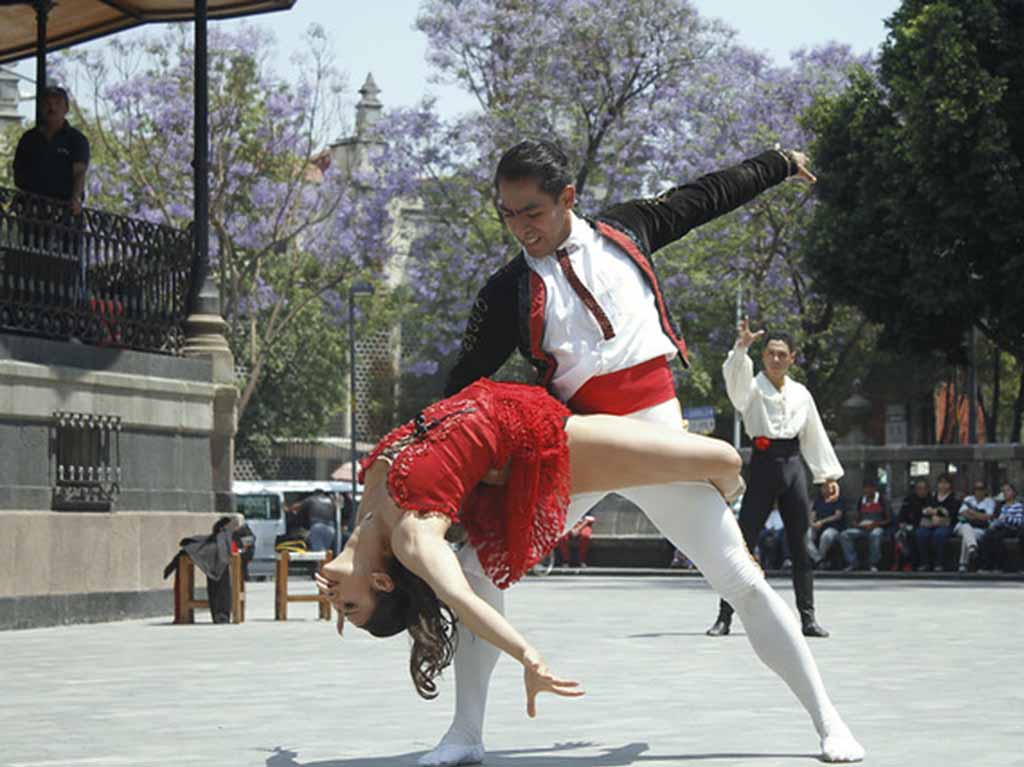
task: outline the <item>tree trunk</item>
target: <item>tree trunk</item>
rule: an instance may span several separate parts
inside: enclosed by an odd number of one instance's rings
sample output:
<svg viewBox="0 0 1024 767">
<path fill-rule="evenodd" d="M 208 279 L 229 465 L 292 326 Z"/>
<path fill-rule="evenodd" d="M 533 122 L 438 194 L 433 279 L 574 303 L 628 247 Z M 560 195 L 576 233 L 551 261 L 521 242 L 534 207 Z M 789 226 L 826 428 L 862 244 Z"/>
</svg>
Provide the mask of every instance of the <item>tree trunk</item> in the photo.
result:
<svg viewBox="0 0 1024 767">
<path fill-rule="evenodd" d="M 993 371 L 992 400 L 989 417 L 987 420 L 986 439 L 987 443 L 993 443 L 998 442 L 998 419 L 1000 406 L 1001 384 L 1001 352 L 997 347 L 993 346 Z"/>
<path fill-rule="evenodd" d="M 1019 380 L 1018 393 L 1014 405 L 1013 416 L 1011 428 L 1008 441 L 1012 443 L 1019 443 L 1020 439 L 1022 422 L 1022 414 L 1024 414 L 1024 360 L 1018 359 Z"/>
</svg>

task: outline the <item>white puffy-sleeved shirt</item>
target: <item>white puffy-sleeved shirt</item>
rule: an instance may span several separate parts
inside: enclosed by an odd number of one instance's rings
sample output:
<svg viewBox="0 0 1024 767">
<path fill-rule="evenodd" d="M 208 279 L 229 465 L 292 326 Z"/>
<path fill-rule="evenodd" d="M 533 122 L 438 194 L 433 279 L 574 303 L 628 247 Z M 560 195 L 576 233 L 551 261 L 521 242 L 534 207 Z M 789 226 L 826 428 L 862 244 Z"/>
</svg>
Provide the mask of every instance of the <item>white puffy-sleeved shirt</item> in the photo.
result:
<svg viewBox="0 0 1024 767">
<path fill-rule="evenodd" d="M 762 372 L 754 377 L 752 361 L 745 350 L 733 347 L 722 367 L 728 395 L 734 407 L 741 413 L 747 434 L 751 437 L 763 436 L 773 439 L 799 439 L 801 454 L 811 471 L 814 483 L 819 484 L 827 480 L 838 480 L 844 473 L 828 437 L 812 396 L 806 387 L 786 376 L 781 391 Z"/>
<path fill-rule="evenodd" d="M 593 296 L 610 321 L 615 335 L 606 340 L 597 321 L 569 283 L 553 254 L 540 258 L 525 255 L 526 264 L 542 279 L 546 290 L 545 327 L 542 348 L 556 359 L 557 369 L 551 385 L 556 395 L 565 403 L 591 378 L 623 370 L 661 356 L 669 361 L 679 352 L 662 328 L 653 291 L 638 267 L 622 250 L 599 234 L 584 220 L 573 214 L 571 232 L 558 249 L 566 249 L 574 271 Z"/>
</svg>

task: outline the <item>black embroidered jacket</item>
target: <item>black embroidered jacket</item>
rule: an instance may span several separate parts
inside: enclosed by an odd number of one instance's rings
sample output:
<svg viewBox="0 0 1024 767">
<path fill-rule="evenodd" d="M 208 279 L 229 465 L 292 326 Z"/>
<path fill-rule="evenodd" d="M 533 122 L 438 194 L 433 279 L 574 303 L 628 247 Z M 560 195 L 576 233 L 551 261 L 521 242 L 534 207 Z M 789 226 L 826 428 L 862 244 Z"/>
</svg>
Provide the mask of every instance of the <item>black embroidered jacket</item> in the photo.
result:
<svg viewBox="0 0 1024 767">
<path fill-rule="evenodd" d="M 733 210 L 791 175 L 796 169 L 788 156 L 778 151 L 768 151 L 725 170 L 706 175 L 691 183 L 671 189 L 655 198 L 635 200 L 613 205 L 588 221 L 600 234 L 614 243 L 632 259 L 652 288 L 664 332 L 679 349 L 682 365 L 688 365 L 686 344 L 669 314 L 650 256 L 663 247 L 681 238 L 692 229 Z M 525 254 L 521 253 L 492 275 L 479 292 L 466 326 L 459 356 L 446 381 L 445 396 L 450 396 L 479 378 L 492 375 L 517 347 L 538 371 L 538 384 L 548 387 L 555 374 L 556 361 L 542 349 L 545 321 L 546 292 L 542 280 L 527 266 Z"/>
</svg>

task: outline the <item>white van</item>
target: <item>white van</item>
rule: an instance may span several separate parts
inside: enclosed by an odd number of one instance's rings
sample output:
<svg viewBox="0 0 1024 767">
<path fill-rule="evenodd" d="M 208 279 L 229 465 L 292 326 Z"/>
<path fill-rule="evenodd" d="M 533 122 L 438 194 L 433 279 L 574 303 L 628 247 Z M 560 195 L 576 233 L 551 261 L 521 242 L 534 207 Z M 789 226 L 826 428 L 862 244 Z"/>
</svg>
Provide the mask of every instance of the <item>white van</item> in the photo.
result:
<svg viewBox="0 0 1024 767">
<path fill-rule="evenodd" d="M 285 509 L 319 489 L 331 494 L 351 493 L 352 483 L 346 481 L 274 480 L 270 481 L 235 481 L 232 486 L 236 511 L 244 516 L 256 539 L 254 557 L 250 569 L 253 574 L 268 574 L 273 571 L 276 538 L 286 532 Z M 356 499 L 361 495 L 363 485 L 357 485 Z M 336 528 L 340 520 L 340 507 L 336 513 Z"/>
<path fill-rule="evenodd" d="M 234 481 L 232 487 L 235 503 L 235 511 L 243 515 L 256 538 L 253 560 L 273 560 L 275 555 L 274 549 L 276 537 L 284 533 L 286 527 L 284 514 L 285 500 L 281 491 L 268 487 L 267 483 L 248 481 Z"/>
</svg>

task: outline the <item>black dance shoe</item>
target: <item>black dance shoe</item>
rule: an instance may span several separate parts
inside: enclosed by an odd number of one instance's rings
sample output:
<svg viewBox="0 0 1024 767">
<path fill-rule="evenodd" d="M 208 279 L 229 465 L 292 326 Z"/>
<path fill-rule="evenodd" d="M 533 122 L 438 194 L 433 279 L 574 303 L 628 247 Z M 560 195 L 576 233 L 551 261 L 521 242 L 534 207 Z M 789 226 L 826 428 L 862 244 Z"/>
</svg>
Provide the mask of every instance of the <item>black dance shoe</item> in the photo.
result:
<svg viewBox="0 0 1024 767">
<path fill-rule="evenodd" d="M 719 617 L 714 624 L 706 632 L 707 635 L 712 637 L 725 636 L 730 633 L 730 622 Z"/>
<path fill-rule="evenodd" d="M 828 638 L 831 634 L 819 625 L 814 619 L 803 622 L 802 632 L 805 637 Z"/>
</svg>

